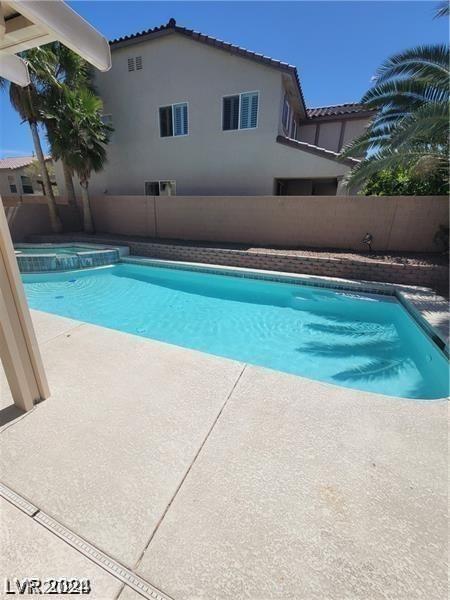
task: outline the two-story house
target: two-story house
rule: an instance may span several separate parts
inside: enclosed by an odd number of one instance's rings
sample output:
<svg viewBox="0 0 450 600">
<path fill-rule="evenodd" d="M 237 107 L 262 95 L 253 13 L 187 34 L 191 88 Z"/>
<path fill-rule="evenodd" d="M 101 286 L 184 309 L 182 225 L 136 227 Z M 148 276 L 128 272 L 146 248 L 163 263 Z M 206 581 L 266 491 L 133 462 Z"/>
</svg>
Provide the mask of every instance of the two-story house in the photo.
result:
<svg viewBox="0 0 450 600">
<path fill-rule="evenodd" d="M 90 186 L 93 194 L 208 195 L 239 195 L 306 194 L 325 195 L 346 194 L 341 179 L 357 161 L 352 159 L 339 162 L 337 155 L 342 146 L 365 130 L 371 115 L 364 107 L 354 104 L 308 109 L 305 104 L 297 69 L 293 66 L 176 25 L 172 18 L 167 25 L 111 41 L 112 69 L 105 73 L 96 73 L 94 84 L 104 103 L 104 119 L 115 128 L 108 149 L 108 162 L 103 172 L 93 175 Z"/>
</svg>

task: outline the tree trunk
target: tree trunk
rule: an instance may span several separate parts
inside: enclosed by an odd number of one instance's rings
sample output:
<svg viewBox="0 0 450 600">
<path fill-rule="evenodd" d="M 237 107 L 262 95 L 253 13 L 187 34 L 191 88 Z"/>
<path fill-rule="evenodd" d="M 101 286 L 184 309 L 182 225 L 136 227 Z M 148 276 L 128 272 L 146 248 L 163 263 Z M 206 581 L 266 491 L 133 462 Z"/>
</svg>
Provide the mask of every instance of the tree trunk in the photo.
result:
<svg viewBox="0 0 450 600">
<path fill-rule="evenodd" d="M 72 173 L 70 169 L 63 159 L 62 163 L 65 185 L 65 192 L 66 198 L 68 202 L 71 206 L 77 207 L 76 200 L 75 191 L 73 181 Z"/>
<path fill-rule="evenodd" d="M 57 233 L 61 233 L 63 229 L 61 221 L 58 214 L 56 203 L 51 184 L 46 165 L 45 160 L 40 141 L 40 140 L 36 122 L 29 121 L 29 123 L 32 134 L 37 159 L 40 165 L 45 193 L 47 200 L 51 225 L 53 232 Z"/>
<path fill-rule="evenodd" d="M 94 233 L 95 231 L 91 211 L 88 189 L 88 180 L 80 180 L 81 190 L 81 196 L 83 208 L 83 228 L 86 233 Z"/>
</svg>

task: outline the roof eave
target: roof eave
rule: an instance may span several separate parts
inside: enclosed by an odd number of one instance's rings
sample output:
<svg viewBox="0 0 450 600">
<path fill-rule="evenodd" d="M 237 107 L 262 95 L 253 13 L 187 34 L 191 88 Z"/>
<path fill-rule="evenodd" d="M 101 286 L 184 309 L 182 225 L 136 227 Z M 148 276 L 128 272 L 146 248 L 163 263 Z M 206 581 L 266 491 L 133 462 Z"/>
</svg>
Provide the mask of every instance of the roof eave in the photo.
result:
<svg viewBox="0 0 450 600">
<path fill-rule="evenodd" d="M 361 111 L 356 111 L 349 113 L 337 113 L 333 115 L 317 116 L 307 117 L 301 121 L 300 125 L 310 124 L 314 123 L 323 122 L 336 121 L 346 119 L 344 120 L 358 119 L 369 118 L 373 117 L 376 111 L 372 109 Z"/>
<path fill-rule="evenodd" d="M 277 135 L 276 142 L 294 149 L 307 152 L 323 158 L 353 167 L 357 165 L 360 161 L 354 158 L 346 158 L 340 157 L 338 153 L 316 146 L 298 141 L 281 135 Z"/>
</svg>

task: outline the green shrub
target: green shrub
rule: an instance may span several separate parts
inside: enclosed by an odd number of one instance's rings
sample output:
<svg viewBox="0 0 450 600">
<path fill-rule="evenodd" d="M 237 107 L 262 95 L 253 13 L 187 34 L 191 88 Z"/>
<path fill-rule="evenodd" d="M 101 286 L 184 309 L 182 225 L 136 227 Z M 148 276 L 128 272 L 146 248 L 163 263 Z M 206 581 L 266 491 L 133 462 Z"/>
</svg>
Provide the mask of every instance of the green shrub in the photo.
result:
<svg viewBox="0 0 450 600">
<path fill-rule="evenodd" d="M 361 191 L 361 195 L 393 195 L 415 195 L 419 196 L 434 195 L 448 195 L 449 191 L 449 183 L 441 178 L 437 172 L 433 175 L 421 176 L 411 174 L 408 170 L 401 168 L 393 170 L 383 170 L 371 176 L 371 177 Z"/>
</svg>

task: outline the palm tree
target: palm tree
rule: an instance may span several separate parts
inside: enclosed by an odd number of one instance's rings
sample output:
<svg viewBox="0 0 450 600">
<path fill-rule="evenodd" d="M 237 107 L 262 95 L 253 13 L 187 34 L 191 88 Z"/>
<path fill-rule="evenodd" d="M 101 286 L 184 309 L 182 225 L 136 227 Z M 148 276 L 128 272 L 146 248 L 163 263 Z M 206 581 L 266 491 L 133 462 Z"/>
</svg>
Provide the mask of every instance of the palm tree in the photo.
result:
<svg viewBox="0 0 450 600">
<path fill-rule="evenodd" d="M 77 54 L 59 42 L 54 42 L 46 46 L 52 53 L 55 58 L 53 65 L 53 71 L 47 79 L 47 83 L 43 97 L 44 112 L 60 99 L 64 92 L 62 85 L 63 83 L 71 89 L 77 89 L 81 87 L 91 87 L 90 79 L 91 69 L 87 62 Z M 75 190 L 73 182 L 73 172 L 62 156 L 55 155 L 52 147 L 51 149 L 52 155 L 55 160 L 61 159 L 61 161 L 68 203 L 76 207 L 76 199 Z M 55 121 L 44 121 L 47 131 L 52 127 L 58 126 Z M 50 135 L 50 138 L 55 137 Z"/>
<path fill-rule="evenodd" d="M 46 110 L 44 117 L 49 124 L 48 131 L 48 136 L 52 151 L 56 158 L 61 158 L 73 172 L 78 175 L 80 184 L 83 208 L 84 230 L 91 234 L 94 230 L 88 191 L 89 181 L 92 171 L 97 172 L 102 169 L 106 160 L 106 151 L 105 146 L 108 142 L 112 128 L 102 122 L 102 101 L 88 88 L 72 89 L 63 84 L 63 92 L 53 105 Z"/>
<path fill-rule="evenodd" d="M 399 167 L 405 168 L 416 174 L 425 175 L 437 175 L 444 181 L 448 181 L 448 153 L 449 149 L 448 132 L 449 108 L 449 48 L 445 45 L 425 45 L 405 51 L 391 57 L 380 66 L 375 77 L 375 85 L 363 96 L 362 103 L 377 111 L 367 131 L 343 150 L 341 156 L 364 156 L 362 160 L 352 171 L 347 180 L 349 186 L 361 185 L 376 173 L 382 170 L 394 170 Z"/>
<path fill-rule="evenodd" d="M 21 54 L 28 62 L 31 78 L 31 83 L 25 87 L 21 87 L 11 82 L 1 79 L 0 84 L 3 88 L 8 82 L 10 100 L 13 107 L 19 114 L 23 121 L 28 122 L 31 132 L 36 155 L 41 170 L 44 189 L 48 204 L 49 213 L 52 230 L 58 234 L 63 230 L 62 223 L 59 217 L 55 199 L 47 168 L 38 130 L 38 123 L 42 121 L 40 113 L 42 98 L 40 91 L 40 81 L 49 76 L 53 59 L 52 53 L 48 49 L 42 48 L 36 48 Z"/>
</svg>

